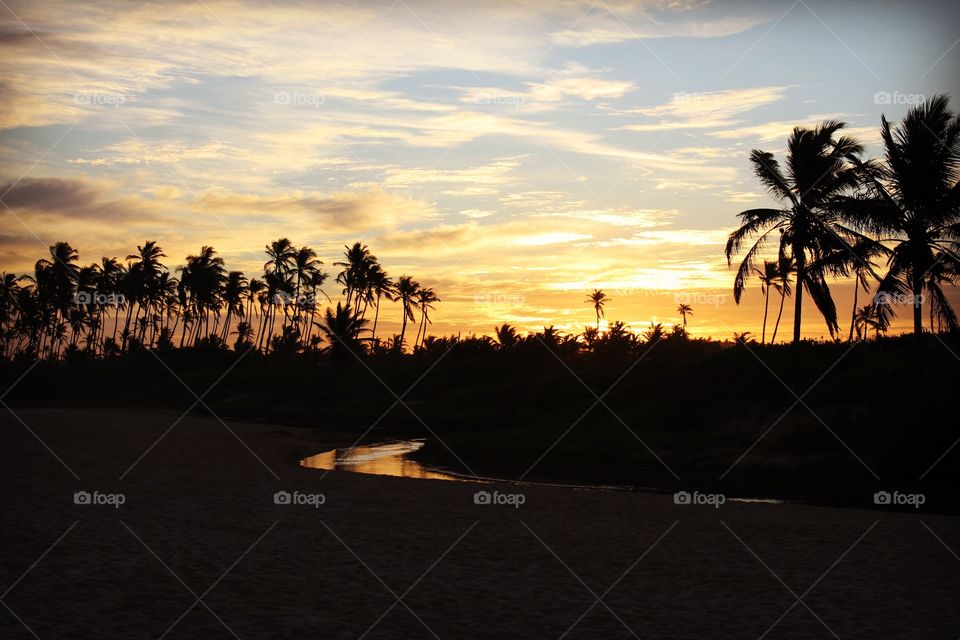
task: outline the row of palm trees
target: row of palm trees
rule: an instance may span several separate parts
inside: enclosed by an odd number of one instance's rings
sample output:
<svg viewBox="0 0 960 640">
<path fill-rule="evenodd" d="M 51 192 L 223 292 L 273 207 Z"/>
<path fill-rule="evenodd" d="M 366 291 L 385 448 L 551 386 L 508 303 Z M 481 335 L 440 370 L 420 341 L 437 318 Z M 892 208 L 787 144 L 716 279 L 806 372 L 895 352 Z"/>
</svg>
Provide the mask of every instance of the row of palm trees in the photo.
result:
<svg viewBox="0 0 960 640">
<path fill-rule="evenodd" d="M 334 349 L 360 344 L 361 339 L 370 349 L 404 350 L 408 321 L 418 324 L 412 348 L 417 350 L 425 340 L 431 312 L 440 300 L 436 293 L 405 274 L 394 281 L 367 247 L 359 242 L 345 248 L 343 260 L 333 263 L 342 269 L 335 279 L 346 299 L 317 317 L 322 299 L 333 304 L 323 287 L 328 278 L 315 251 L 307 246 L 298 247 L 285 237 L 268 244 L 262 277 L 247 278 L 242 271 L 230 271 L 213 247 L 203 246 L 198 254 L 187 256 L 184 264 L 171 271 L 161 262 L 167 256 L 155 241 L 147 241 L 123 261 L 105 257 L 90 266 L 80 266 L 78 252 L 66 241 L 50 246 L 50 256 L 36 262 L 33 275 L 0 274 L 0 353 L 9 358 L 19 354 L 56 358 L 71 350 L 82 350 L 95 355 L 112 355 L 135 347 L 222 346 L 234 335 L 236 349 L 253 347 L 268 354 L 271 350 Z M 382 302 L 399 302 L 402 310 L 402 333 L 383 341 L 376 337 Z M 373 328 L 367 329 L 367 315 L 373 313 Z"/>
<path fill-rule="evenodd" d="M 783 207 L 751 209 L 738 214 L 742 225 L 729 236 L 725 251 L 728 263 L 751 241 L 734 278 L 734 298 L 738 304 L 750 276 L 758 276 L 765 299 L 763 338 L 765 342 L 770 290 L 780 293 L 780 306 L 771 341 L 775 339 L 785 298 L 794 293 L 793 342 L 800 342 L 804 293 L 808 294 L 824 318 L 832 337 L 840 331 L 838 315 L 828 284 L 828 277 L 854 278 L 855 286 L 848 340 L 863 339 L 869 327 L 880 333 L 888 328 L 896 306 L 906 304 L 912 306 L 914 334 L 923 333 L 923 303 L 928 305 L 931 331 L 959 330 L 958 319 L 946 296 L 944 285 L 955 285 L 960 274 L 960 117 L 951 112 L 948 97 L 939 95 L 911 109 L 902 122 L 894 126 L 883 116 L 881 132 L 885 153 L 881 160 L 862 160 L 863 147 L 856 139 L 841 135 L 844 123 L 830 120 L 811 128 L 795 128 L 788 139 L 785 167 L 769 152 L 754 149 L 750 158 L 757 179 Z M 762 269 L 757 266 L 769 243 L 776 242 L 776 260 L 764 260 Z M 858 308 L 860 291 L 875 293 L 869 304 Z M 886 261 L 886 275 L 878 275 L 876 260 Z M 791 292 L 790 279 L 796 283 Z"/>
</svg>

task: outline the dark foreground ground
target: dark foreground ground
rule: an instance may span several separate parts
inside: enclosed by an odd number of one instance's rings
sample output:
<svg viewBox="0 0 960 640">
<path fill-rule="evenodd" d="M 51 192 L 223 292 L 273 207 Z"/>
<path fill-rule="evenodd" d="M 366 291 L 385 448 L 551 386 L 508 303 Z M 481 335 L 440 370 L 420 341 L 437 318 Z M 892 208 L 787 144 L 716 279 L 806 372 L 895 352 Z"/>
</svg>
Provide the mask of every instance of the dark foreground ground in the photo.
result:
<svg viewBox="0 0 960 640">
<path fill-rule="evenodd" d="M 14 385 L 3 401 L 15 408 L 68 407 L 193 410 L 196 415 L 217 415 L 314 428 L 339 428 L 353 440 L 366 432 L 366 441 L 413 437 L 427 437 L 428 445 L 417 454 L 421 461 L 465 473 L 503 478 L 708 491 L 743 497 L 777 497 L 814 504 L 872 506 L 876 491 L 925 494 L 925 512 L 960 513 L 955 487 L 960 485 L 960 423 L 957 418 L 957 395 L 960 388 L 960 337 L 927 336 L 919 358 L 912 336 L 859 344 L 739 345 L 700 341 L 670 341 L 578 353 L 551 348 L 532 338 L 504 352 L 466 342 L 451 349 L 441 343 L 413 356 L 343 357 L 339 362 L 315 353 L 284 356 L 201 350 L 138 352 L 110 360 L 0 364 L 0 390 Z"/>
<path fill-rule="evenodd" d="M 0 589 L 0 638 L 443 638 L 835 638 L 956 638 L 960 633 L 956 596 L 960 578 L 960 518 L 903 512 L 727 502 L 719 508 L 674 505 L 671 496 L 401 479 L 302 469 L 297 459 L 346 441 L 355 434 L 190 417 L 177 422 L 180 412 L 20 409 L 0 415 Z M 322 507 L 273 504 L 277 490 L 325 495 Z M 124 494 L 123 506 L 74 505 L 76 491 Z M 479 489 L 525 496 L 522 507 L 474 504 Z"/>
</svg>

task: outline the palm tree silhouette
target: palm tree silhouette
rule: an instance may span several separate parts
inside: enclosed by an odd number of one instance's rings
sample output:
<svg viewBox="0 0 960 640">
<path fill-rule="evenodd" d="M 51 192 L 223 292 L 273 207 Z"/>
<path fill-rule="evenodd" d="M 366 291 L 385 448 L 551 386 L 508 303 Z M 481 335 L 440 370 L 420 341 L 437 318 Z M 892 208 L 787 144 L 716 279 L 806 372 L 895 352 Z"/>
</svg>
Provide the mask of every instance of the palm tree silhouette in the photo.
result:
<svg viewBox="0 0 960 640">
<path fill-rule="evenodd" d="M 495 327 L 495 333 L 497 341 L 501 350 L 506 350 L 515 346 L 518 342 L 518 337 L 516 329 L 512 326 L 506 323 L 505 323 L 499 327 Z"/>
<path fill-rule="evenodd" d="M 592 303 L 596 314 L 597 329 L 599 332 L 600 319 L 604 314 L 604 306 L 611 300 L 601 289 L 594 289 L 587 299 L 586 302 Z"/>
<path fill-rule="evenodd" d="M 393 281 L 378 263 L 371 270 L 369 277 L 370 288 L 375 298 L 375 314 L 371 337 L 372 344 L 376 345 L 376 332 L 380 309 L 381 297 L 390 301 L 394 300 L 393 295 L 395 291 L 395 286 Z"/>
<path fill-rule="evenodd" d="M 414 311 L 420 287 L 419 283 L 413 280 L 411 276 L 402 275 L 397 282 L 395 290 L 396 300 L 399 300 L 401 304 L 403 317 L 399 348 L 402 352 L 404 342 L 405 330 L 408 320 L 415 321 Z"/>
<path fill-rule="evenodd" d="M 677 310 L 680 314 L 682 318 L 682 325 L 684 330 L 686 330 L 687 324 L 687 319 L 688 315 L 693 315 L 692 307 L 688 304 L 682 303 L 677 307 Z"/>
<path fill-rule="evenodd" d="M 429 318 L 429 311 L 436 308 L 432 304 L 441 301 L 436 295 L 432 288 L 422 287 L 417 294 L 417 301 L 421 314 L 420 326 L 418 329 L 418 338 L 422 341 L 426 336 L 426 325 L 431 322 Z M 414 349 L 417 349 L 417 341 L 415 338 Z M 420 336 L 422 329 L 422 338 Z"/>
<path fill-rule="evenodd" d="M 765 344 L 765 337 L 769 304 L 769 291 L 771 287 L 779 289 L 779 279 L 780 277 L 778 263 L 775 261 L 764 260 L 764 271 L 754 268 L 754 272 L 756 273 L 761 284 L 761 292 L 764 297 L 765 302 L 763 319 L 761 344 Z"/>
<path fill-rule="evenodd" d="M 959 329 L 957 317 L 939 283 L 931 275 L 942 262 L 948 273 L 960 273 L 960 259 L 956 245 L 960 238 L 960 207 L 957 196 L 960 173 L 960 114 L 951 114 L 948 97 L 937 95 L 910 110 L 899 125 L 894 126 L 883 116 L 881 130 L 885 151 L 883 163 L 856 163 L 867 183 L 868 195 L 864 198 L 848 198 L 843 200 L 847 214 L 864 229 L 880 234 L 880 241 L 893 247 L 889 253 L 888 270 L 877 287 L 877 293 L 893 300 L 910 293 L 913 310 L 913 332 L 919 336 L 923 330 L 922 307 L 925 289 L 936 314 L 951 330 Z"/>
<path fill-rule="evenodd" d="M 359 336 L 368 321 L 359 317 L 353 313 L 350 306 L 343 306 L 338 301 L 335 313 L 328 307 L 319 326 L 321 332 L 328 341 L 324 351 L 331 354 L 337 361 L 344 361 L 349 352 L 360 353 L 364 350 L 363 341 Z"/>
<path fill-rule="evenodd" d="M 777 271 L 778 275 L 776 288 L 779 292 L 781 296 L 778 313 L 771 339 L 771 344 L 775 343 L 776 336 L 783 311 L 786 297 L 792 295 L 791 277 L 795 272 L 795 262 L 791 256 L 779 256 L 777 262 Z"/>
<path fill-rule="evenodd" d="M 785 176 L 773 154 L 753 149 L 750 158 L 756 176 L 772 196 L 787 203 L 784 209 L 761 208 L 748 210 L 739 214 L 742 225 L 729 236 L 725 252 L 729 264 L 748 238 L 758 237 L 740 263 L 734 283 L 734 297 L 738 305 L 747 280 L 771 233 L 779 231 L 779 257 L 791 256 L 795 262 L 798 283 L 794 304 L 793 343 L 800 342 L 803 290 L 808 291 L 824 318 L 832 336 L 838 329 L 836 309 L 826 282 L 824 271 L 813 265 L 835 251 L 851 250 L 851 244 L 867 238 L 843 225 L 836 203 L 837 198 L 858 185 L 858 172 L 848 159 L 862 152 L 861 146 L 854 138 L 833 136 L 846 125 L 837 121 L 826 121 L 811 129 L 795 127 L 787 142 L 787 172 Z"/>
<path fill-rule="evenodd" d="M 221 338 L 224 343 L 230 334 L 230 328 L 232 316 L 237 315 L 242 321 L 244 318 L 246 297 L 249 284 L 243 273 L 239 271 L 230 271 L 227 275 L 224 285 L 223 298 L 227 311 Z"/>
<path fill-rule="evenodd" d="M 155 241 L 148 241 L 143 245 L 137 245 L 137 254 L 131 254 L 126 257 L 129 262 L 124 280 L 123 290 L 128 299 L 128 309 L 123 331 L 121 335 L 122 342 L 120 351 L 125 351 L 130 333 L 130 326 L 134 305 L 138 304 L 137 320 L 143 308 L 143 302 L 150 287 L 159 277 L 161 272 L 166 269 L 159 260 L 167 256 Z"/>
<path fill-rule="evenodd" d="M 371 254 L 367 246 L 359 242 L 355 242 L 351 247 L 345 246 L 344 261 L 333 263 L 344 268 L 337 276 L 336 282 L 344 286 L 343 292 L 346 296 L 345 306 L 349 307 L 353 306 L 355 313 L 359 313 L 359 309 L 366 287 L 368 274 L 371 266 L 377 259 Z"/>
<path fill-rule="evenodd" d="M 644 332 L 643 336 L 646 341 L 651 344 L 657 342 L 663 338 L 665 334 L 662 323 L 655 323 L 651 321 L 649 328 Z"/>
</svg>

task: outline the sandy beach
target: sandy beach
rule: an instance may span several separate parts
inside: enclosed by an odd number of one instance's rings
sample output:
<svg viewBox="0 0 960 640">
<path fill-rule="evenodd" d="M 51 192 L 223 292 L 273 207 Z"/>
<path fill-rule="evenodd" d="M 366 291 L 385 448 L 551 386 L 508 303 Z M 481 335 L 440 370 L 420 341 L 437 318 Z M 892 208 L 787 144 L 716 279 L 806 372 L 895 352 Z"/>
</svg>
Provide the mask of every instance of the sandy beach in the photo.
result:
<svg viewBox="0 0 960 640">
<path fill-rule="evenodd" d="M 0 638 L 443 638 L 956 638 L 960 633 L 960 610 L 955 606 L 960 566 L 960 518 L 788 505 L 727 503 L 720 507 L 674 505 L 672 496 L 380 477 L 300 468 L 298 459 L 344 444 L 348 435 L 226 420 L 230 430 L 213 418 L 180 418 L 178 413 L 87 410 L 20 410 L 0 416 L 3 473 L 0 578 Z M 477 490 L 523 495 L 523 505 L 474 503 Z M 85 491 L 104 504 L 74 504 L 77 491 Z M 287 491 L 295 504 L 274 504 L 276 491 Z"/>
</svg>

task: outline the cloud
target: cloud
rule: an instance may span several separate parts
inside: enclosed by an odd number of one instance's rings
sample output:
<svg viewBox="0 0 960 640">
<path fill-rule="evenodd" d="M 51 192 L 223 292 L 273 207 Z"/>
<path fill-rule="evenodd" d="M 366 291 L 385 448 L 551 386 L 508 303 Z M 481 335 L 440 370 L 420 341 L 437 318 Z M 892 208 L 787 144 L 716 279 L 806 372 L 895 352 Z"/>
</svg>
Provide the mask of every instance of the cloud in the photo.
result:
<svg viewBox="0 0 960 640">
<path fill-rule="evenodd" d="M 812 127 L 825 120 L 837 119 L 842 121 L 846 118 L 844 114 L 810 115 L 801 119 L 790 121 L 772 121 L 706 133 L 711 137 L 721 139 L 753 139 L 766 142 L 773 141 L 785 142 L 795 127 Z M 852 127 L 848 126 L 841 130 L 840 135 L 856 137 L 867 144 L 880 142 L 880 127 Z"/>
<path fill-rule="evenodd" d="M 636 131 L 658 131 L 676 129 L 714 129 L 739 123 L 737 116 L 761 107 L 783 100 L 787 87 L 780 86 L 763 87 L 696 93 L 675 93 L 669 102 L 653 107 L 635 109 L 622 113 L 626 113 L 663 118 L 657 122 L 625 125 L 624 129 Z"/>
<path fill-rule="evenodd" d="M 409 168 L 390 168 L 385 170 L 383 183 L 385 187 L 393 189 L 410 187 L 416 185 L 438 184 L 476 187 L 478 185 L 484 185 L 488 188 L 481 189 L 480 193 L 497 193 L 497 186 L 509 184 L 516 181 L 516 177 L 511 174 L 521 165 L 520 158 L 504 158 L 485 165 L 463 169 Z"/>
<path fill-rule="evenodd" d="M 235 158 L 241 150 L 231 148 L 221 141 L 215 141 L 199 145 L 192 145 L 176 141 L 151 144 L 139 139 L 129 139 L 106 147 L 97 152 L 100 157 L 90 158 L 75 158 L 67 160 L 71 164 L 99 166 L 109 165 L 167 164 L 187 161 Z"/>
<path fill-rule="evenodd" d="M 424 223 L 438 219 L 434 204 L 413 198 L 388 192 L 378 188 L 372 188 L 365 191 L 345 191 L 326 194 L 297 192 L 284 194 L 264 195 L 211 192 L 205 194 L 197 201 L 200 208 L 227 215 L 236 214 L 248 217 L 271 217 L 318 225 L 335 232 L 360 231 L 388 228 L 414 222 Z"/>
<path fill-rule="evenodd" d="M 140 197 L 109 197 L 112 185 L 82 179 L 66 178 L 25 178 L 15 183 L 0 184 L 0 193 L 4 204 L 16 213 L 31 214 L 46 218 L 53 217 L 72 220 L 82 220 L 87 223 L 121 221 L 136 215 L 141 218 L 158 214 L 160 202 Z"/>
</svg>

